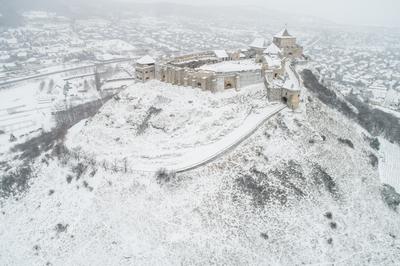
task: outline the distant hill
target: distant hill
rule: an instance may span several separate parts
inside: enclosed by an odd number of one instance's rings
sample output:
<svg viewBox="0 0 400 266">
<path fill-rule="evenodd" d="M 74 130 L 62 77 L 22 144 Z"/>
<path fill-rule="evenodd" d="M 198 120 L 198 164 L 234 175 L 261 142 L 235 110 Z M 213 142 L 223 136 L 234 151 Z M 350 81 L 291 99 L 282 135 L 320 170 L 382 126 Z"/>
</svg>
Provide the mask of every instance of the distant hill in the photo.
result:
<svg viewBox="0 0 400 266">
<path fill-rule="evenodd" d="M 121 15 L 131 13 L 134 15 L 144 15 L 161 17 L 166 16 L 174 16 L 198 18 L 223 19 L 229 21 L 234 21 L 240 23 L 240 21 L 261 21 L 272 26 L 280 26 L 284 24 L 295 25 L 331 25 L 331 22 L 321 19 L 307 16 L 303 16 L 289 13 L 251 6 L 217 6 L 213 7 L 207 6 L 193 6 L 189 4 L 176 4 L 163 2 L 155 3 L 138 3 L 98 0 L 88 0 L 84 1 L 72 0 L 37 0 L 33 1 L 29 0 L 14 0 L 0 5 L 0 13 L 7 15 L 3 17 L 3 25 L 13 26 L 21 22 L 20 18 L 20 14 L 25 11 L 34 10 L 39 10 L 55 12 L 61 15 L 65 15 L 71 17 L 76 17 Z"/>
</svg>

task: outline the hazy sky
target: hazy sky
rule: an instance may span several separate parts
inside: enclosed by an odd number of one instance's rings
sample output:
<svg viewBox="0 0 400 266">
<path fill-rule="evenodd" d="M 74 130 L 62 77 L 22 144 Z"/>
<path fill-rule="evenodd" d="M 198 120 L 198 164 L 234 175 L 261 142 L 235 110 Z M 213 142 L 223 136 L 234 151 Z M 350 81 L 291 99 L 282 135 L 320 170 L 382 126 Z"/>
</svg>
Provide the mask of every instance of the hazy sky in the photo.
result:
<svg viewBox="0 0 400 266">
<path fill-rule="evenodd" d="M 334 22 L 344 24 L 366 25 L 377 26 L 389 26 L 400 27 L 400 0 L 203 0 L 199 1 L 171 0 L 124 0 L 124 1 L 147 2 L 171 2 L 191 4 L 212 5 L 218 4 L 221 5 L 240 4 L 265 6 L 271 9 L 282 10 L 287 10 L 291 12 L 325 18 Z"/>
</svg>

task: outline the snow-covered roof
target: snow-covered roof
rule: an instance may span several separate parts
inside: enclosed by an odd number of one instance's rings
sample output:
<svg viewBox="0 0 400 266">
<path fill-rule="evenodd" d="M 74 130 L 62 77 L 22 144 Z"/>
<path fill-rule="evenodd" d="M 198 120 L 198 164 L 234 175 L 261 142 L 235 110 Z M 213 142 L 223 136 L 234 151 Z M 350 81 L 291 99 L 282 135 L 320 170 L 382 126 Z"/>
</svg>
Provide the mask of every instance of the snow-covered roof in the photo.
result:
<svg viewBox="0 0 400 266">
<path fill-rule="evenodd" d="M 264 52 L 266 54 L 279 54 L 281 53 L 281 49 L 278 47 L 273 43 L 271 43 Z"/>
<path fill-rule="evenodd" d="M 142 65 L 155 64 L 155 61 L 151 56 L 147 55 L 143 57 L 138 60 L 137 59 L 137 63 Z"/>
<path fill-rule="evenodd" d="M 229 57 L 226 51 L 224 50 L 214 50 L 214 52 L 218 59 L 219 58 L 229 58 Z"/>
<path fill-rule="evenodd" d="M 283 62 L 279 58 L 267 55 L 265 55 L 264 58 L 266 62 L 268 65 L 268 67 L 273 68 L 280 68 L 281 66 L 281 62 Z"/>
<path fill-rule="evenodd" d="M 250 45 L 251 48 L 266 48 L 268 44 L 268 42 L 263 38 L 256 38 Z"/>
<path fill-rule="evenodd" d="M 292 37 L 288 32 L 286 28 L 276 34 L 274 37 L 281 38 L 288 37 Z"/>
</svg>

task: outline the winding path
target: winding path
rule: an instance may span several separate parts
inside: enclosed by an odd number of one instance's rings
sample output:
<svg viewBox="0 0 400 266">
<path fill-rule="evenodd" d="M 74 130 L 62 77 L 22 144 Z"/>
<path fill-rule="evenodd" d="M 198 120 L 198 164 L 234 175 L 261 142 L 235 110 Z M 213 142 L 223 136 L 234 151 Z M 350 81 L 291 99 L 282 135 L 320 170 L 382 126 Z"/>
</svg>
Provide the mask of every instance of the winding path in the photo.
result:
<svg viewBox="0 0 400 266">
<path fill-rule="evenodd" d="M 167 169 L 177 173 L 181 173 L 193 170 L 205 165 L 215 160 L 228 153 L 234 149 L 254 134 L 264 123 L 283 110 L 288 106 L 282 104 L 278 104 L 273 108 L 265 111 L 260 114 L 255 115 L 250 119 L 246 120 L 243 125 L 236 130 L 229 134 L 222 140 L 216 143 L 198 149 L 194 151 L 192 155 L 197 154 L 195 157 L 196 162 L 187 162 L 183 165 L 169 169 Z M 213 145 L 217 146 L 215 150 L 207 153 L 208 147 Z M 190 154 L 185 156 L 190 157 Z"/>
</svg>

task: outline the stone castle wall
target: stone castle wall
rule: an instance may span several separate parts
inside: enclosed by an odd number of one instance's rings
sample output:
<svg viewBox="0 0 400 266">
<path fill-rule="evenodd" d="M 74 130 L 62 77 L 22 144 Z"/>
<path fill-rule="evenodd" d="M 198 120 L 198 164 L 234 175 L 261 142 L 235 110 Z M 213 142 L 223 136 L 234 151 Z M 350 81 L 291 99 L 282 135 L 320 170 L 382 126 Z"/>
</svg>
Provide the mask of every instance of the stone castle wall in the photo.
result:
<svg viewBox="0 0 400 266">
<path fill-rule="evenodd" d="M 189 86 L 215 92 L 227 89 L 238 89 L 242 87 L 258 83 L 262 83 L 263 79 L 262 70 L 255 70 L 231 72 L 223 73 L 198 69 L 201 65 L 208 64 L 212 64 L 220 62 L 212 52 L 201 52 L 203 53 L 192 54 L 174 58 L 173 60 L 163 63 L 155 64 L 155 79 L 175 85 L 185 86 Z"/>
</svg>

